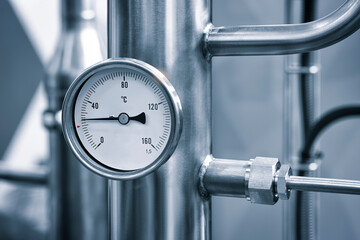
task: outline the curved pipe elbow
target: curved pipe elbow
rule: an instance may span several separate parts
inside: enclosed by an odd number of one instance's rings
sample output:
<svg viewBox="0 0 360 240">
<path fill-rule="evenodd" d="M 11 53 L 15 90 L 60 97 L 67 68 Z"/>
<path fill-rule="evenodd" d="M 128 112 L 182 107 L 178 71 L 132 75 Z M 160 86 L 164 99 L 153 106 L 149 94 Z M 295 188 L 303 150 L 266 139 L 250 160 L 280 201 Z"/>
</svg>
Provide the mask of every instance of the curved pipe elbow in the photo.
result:
<svg viewBox="0 0 360 240">
<path fill-rule="evenodd" d="M 206 31 L 204 41 L 206 53 L 210 56 L 253 55 L 275 55 L 300 53 L 312 51 L 332 45 L 344 39 L 356 31 L 360 26 L 360 0 L 349 0 L 339 8 L 328 16 L 312 22 L 300 24 L 267 25 L 249 26 L 221 27 L 210 26 Z"/>
</svg>

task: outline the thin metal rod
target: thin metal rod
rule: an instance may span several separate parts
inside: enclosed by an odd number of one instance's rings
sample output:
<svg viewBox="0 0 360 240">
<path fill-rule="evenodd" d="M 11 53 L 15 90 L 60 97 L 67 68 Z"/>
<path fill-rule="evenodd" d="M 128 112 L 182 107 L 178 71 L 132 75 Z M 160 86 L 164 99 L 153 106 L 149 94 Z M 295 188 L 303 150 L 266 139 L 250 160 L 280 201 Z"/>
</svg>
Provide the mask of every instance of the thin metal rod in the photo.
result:
<svg viewBox="0 0 360 240">
<path fill-rule="evenodd" d="M 331 193 L 349 194 L 353 194 L 360 195 L 360 181 L 352 180 L 335 179 L 327 178 L 302 177 L 296 176 L 291 176 L 287 181 L 287 187 L 290 189 L 300 191 L 326 192 Z"/>
<path fill-rule="evenodd" d="M 209 56 L 248 55 L 275 55 L 300 53 L 312 51 L 329 46 L 338 42 L 355 32 L 360 26 L 360 0 L 348 0 L 344 5 L 329 15 L 321 19 L 307 23 L 297 24 L 266 25 L 250 26 L 220 27 L 212 27 L 208 28 L 205 38 L 205 49 Z"/>
<path fill-rule="evenodd" d="M 0 179 L 20 183 L 33 184 L 40 185 L 44 185 L 48 183 L 48 177 L 49 175 L 47 170 L 46 169 L 38 168 L 35 170 L 23 170 L 15 169 L 14 167 L 3 164 L 0 164 Z"/>
</svg>

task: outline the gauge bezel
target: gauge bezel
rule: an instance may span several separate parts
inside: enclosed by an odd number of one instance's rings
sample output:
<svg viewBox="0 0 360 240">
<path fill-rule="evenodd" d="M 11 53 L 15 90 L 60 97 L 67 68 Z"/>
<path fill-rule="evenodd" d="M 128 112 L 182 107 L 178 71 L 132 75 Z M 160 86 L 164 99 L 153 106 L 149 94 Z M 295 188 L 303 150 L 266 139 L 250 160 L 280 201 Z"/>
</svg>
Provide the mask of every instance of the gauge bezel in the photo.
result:
<svg viewBox="0 0 360 240">
<path fill-rule="evenodd" d="M 66 141 L 76 156 L 84 166 L 96 173 L 107 178 L 117 180 L 129 180 L 136 179 L 151 173 L 157 169 L 169 159 L 175 150 L 182 132 L 182 110 L 180 100 L 174 88 L 166 76 L 154 67 L 142 61 L 129 58 L 110 58 L 94 65 L 88 68 L 76 78 L 69 88 L 65 96 L 62 109 L 62 121 L 63 131 Z M 161 154 L 152 163 L 141 169 L 131 170 L 126 171 L 115 169 L 103 164 L 89 153 L 80 141 L 75 129 L 74 114 L 75 106 L 78 95 L 81 89 L 89 78 L 98 72 L 115 68 L 127 68 L 133 70 L 138 70 L 148 75 L 154 79 L 163 92 L 169 104 L 172 124 L 168 141 Z"/>
</svg>

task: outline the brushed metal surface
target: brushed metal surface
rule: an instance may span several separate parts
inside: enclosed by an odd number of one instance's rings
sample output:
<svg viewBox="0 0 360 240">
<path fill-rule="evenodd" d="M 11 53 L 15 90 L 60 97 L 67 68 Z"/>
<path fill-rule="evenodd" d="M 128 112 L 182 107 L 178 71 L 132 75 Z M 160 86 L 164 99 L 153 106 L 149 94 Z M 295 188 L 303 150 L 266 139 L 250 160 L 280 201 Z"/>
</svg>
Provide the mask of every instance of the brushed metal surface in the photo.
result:
<svg viewBox="0 0 360 240">
<path fill-rule="evenodd" d="M 173 155 L 165 164 L 152 174 L 136 181 L 116 182 L 112 180 L 110 193 L 111 205 L 112 239 L 187 239 L 210 239 L 210 201 L 202 199 L 198 191 L 198 172 L 203 161 L 210 152 L 211 144 L 210 137 L 211 131 L 211 63 L 204 58 L 202 46 L 203 32 L 210 19 L 210 1 L 170 0 L 161 1 L 119 0 L 108 0 L 109 26 L 108 53 L 109 57 L 131 57 L 147 62 L 165 74 L 172 84 L 180 97 L 183 109 L 183 129 L 181 138 Z"/>
</svg>

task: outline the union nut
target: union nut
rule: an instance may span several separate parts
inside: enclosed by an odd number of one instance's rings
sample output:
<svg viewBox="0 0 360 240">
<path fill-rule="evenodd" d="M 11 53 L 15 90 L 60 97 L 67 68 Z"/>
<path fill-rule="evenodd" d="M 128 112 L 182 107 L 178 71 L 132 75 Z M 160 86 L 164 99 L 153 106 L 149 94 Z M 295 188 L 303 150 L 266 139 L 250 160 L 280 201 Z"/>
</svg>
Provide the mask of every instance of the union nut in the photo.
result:
<svg viewBox="0 0 360 240">
<path fill-rule="evenodd" d="M 278 199 L 278 195 L 275 188 L 275 176 L 281 165 L 278 159 L 276 158 L 256 157 L 255 159 L 251 159 L 250 162 L 251 165 L 249 171 L 250 169 L 248 184 L 248 199 L 253 203 L 272 205 L 276 203 Z"/>
<path fill-rule="evenodd" d="M 287 186 L 286 184 L 289 178 L 292 174 L 292 170 L 289 165 L 281 165 L 281 166 L 276 175 L 276 191 L 279 198 L 283 200 L 288 200 L 290 196 L 290 190 Z"/>
</svg>

